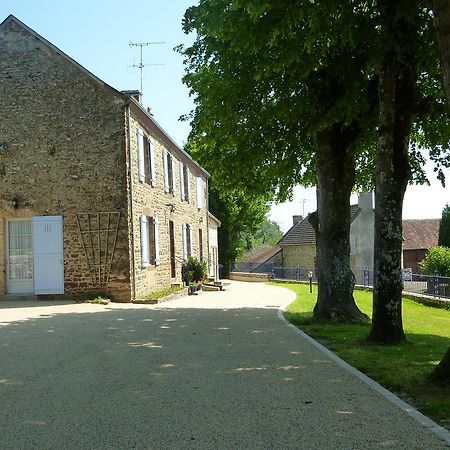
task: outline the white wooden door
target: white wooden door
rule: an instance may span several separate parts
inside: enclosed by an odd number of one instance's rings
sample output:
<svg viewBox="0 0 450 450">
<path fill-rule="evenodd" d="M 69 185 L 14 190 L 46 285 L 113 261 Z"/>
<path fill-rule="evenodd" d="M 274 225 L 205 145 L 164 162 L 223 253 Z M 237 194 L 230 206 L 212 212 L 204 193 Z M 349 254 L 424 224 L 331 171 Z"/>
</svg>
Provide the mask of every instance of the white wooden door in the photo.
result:
<svg viewBox="0 0 450 450">
<path fill-rule="evenodd" d="M 7 292 L 11 294 L 29 294 L 33 293 L 33 256 L 32 233 L 32 223 L 30 219 L 12 219 L 7 221 Z"/>
<path fill-rule="evenodd" d="M 34 262 L 34 292 L 36 295 L 43 294 L 64 294 L 64 270 L 63 247 L 63 223 L 62 216 L 38 216 L 32 218 L 33 232 Z"/>
</svg>

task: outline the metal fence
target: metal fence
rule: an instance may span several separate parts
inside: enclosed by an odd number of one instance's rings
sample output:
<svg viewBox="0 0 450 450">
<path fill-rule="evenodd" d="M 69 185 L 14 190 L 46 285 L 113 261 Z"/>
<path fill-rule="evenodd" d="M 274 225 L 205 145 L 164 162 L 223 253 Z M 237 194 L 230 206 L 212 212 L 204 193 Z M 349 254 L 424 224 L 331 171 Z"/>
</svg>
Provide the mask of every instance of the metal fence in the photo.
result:
<svg viewBox="0 0 450 450">
<path fill-rule="evenodd" d="M 402 279 L 405 292 L 425 295 L 439 298 L 450 299 L 450 277 L 444 277 L 437 275 L 431 275 L 416 274 L 412 273 L 410 269 L 404 269 Z M 317 277 L 316 270 L 312 268 L 302 268 L 298 266 L 289 268 L 283 267 L 277 267 L 274 263 L 270 262 L 262 264 L 243 262 L 237 262 L 231 266 L 232 272 L 268 273 L 272 274 L 274 279 L 301 281 L 309 281 L 311 274 L 313 283 L 317 281 Z M 373 287 L 374 274 L 373 270 L 364 267 L 363 269 L 353 270 L 355 277 L 355 284 L 367 287 Z"/>
</svg>

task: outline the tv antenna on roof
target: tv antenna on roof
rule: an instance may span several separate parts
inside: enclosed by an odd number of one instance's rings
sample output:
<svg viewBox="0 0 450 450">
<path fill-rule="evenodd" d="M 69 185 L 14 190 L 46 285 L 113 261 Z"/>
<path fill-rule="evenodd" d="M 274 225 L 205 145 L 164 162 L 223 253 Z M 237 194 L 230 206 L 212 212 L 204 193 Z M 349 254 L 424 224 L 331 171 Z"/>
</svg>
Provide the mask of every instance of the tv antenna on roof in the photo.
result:
<svg viewBox="0 0 450 450">
<path fill-rule="evenodd" d="M 165 64 L 144 64 L 143 61 L 143 47 L 145 46 L 154 45 L 165 44 L 165 42 L 148 42 L 134 43 L 130 40 L 129 45 L 131 47 L 140 47 L 140 60 L 139 64 L 134 64 L 128 67 L 131 67 L 140 69 L 140 91 L 142 96 L 143 94 L 143 71 L 144 67 L 149 66 L 162 66 Z"/>
<path fill-rule="evenodd" d="M 302 206 L 302 216 L 304 219 L 305 215 L 305 203 L 311 201 L 310 199 L 304 198 L 299 201 L 299 202 Z"/>
</svg>

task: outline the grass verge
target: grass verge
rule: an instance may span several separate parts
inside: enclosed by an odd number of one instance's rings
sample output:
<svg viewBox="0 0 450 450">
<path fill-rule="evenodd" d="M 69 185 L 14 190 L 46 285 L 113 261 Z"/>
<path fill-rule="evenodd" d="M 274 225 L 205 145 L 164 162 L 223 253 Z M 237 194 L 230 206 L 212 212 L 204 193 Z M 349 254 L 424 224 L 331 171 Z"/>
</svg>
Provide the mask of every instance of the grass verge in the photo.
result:
<svg viewBox="0 0 450 450">
<path fill-rule="evenodd" d="M 161 290 L 150 293 L 145 296 L 145 299 L 153 300 L 157 300 L 167 296 L 171 295 L 184 289 L 184 286 L 180 285 L 172 285 L 168 287 Z"/>
<path fill-rule="evenodd" d="M 350 364 L 399 396 L 406 401 L 415 405 L 419 410 L 445 427 L 450 429 L 450 386 L 436 387 L 426 381 L 426 377 L 443 356 L 450 343 L 450 311 L 423 305 L 407 299 L 403 299 L 403 320 L 407 343 L 393 346 L 385 346 L 369 344 L 365 341 L 370 329 L 370 324 L 360 325 L 341 325 L 317 324 L 312 321 L 312 313 L 316 300 L 316 287 L 311 295 L 309 291 L 309 286 L 300 284 L 272 283 L 290 289 L 297 294 L 297 299 L 289 305 L 285 312 L 285 318 L 335 353 Z M 372 311 L 372 291 L 355 291 L 355 300 L 359 308 L 371 317 Z"/>
</svg>

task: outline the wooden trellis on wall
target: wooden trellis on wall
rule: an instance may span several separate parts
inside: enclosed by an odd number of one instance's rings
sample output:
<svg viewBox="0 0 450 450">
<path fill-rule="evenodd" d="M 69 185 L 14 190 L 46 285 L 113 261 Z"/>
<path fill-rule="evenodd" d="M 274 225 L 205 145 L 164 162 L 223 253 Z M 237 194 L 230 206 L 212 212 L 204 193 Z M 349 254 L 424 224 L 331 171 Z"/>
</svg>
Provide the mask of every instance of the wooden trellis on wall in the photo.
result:
<svg viewBox="0 0 450 450">
<path fill-rule="evenodd" d="M 93 283 L 104 284 L 108 283 L 111 271 L 116 246 L 121 213 L 119 212 L 99 212 L 97 213 L 76 213 L 77 221 L 86 260 Z"/>
</svg>

